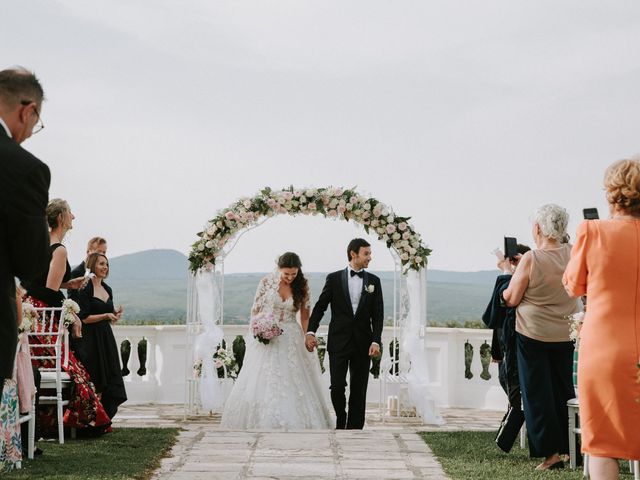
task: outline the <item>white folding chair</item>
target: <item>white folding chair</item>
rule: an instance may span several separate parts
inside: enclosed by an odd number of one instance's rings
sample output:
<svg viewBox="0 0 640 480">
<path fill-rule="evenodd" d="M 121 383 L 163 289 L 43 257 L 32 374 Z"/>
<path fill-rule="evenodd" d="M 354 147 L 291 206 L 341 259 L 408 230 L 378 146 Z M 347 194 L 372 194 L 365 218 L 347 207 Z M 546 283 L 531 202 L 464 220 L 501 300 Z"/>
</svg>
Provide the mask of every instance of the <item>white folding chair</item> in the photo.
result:
<svg viewBox="0 0 640 480">
<path fill-rule="evenodd" d="M 32 350 L 32 359 L 39 360 L 43 363 L 53 363 L 54 367 L 48 366 L 39 367 L 41 374 L 41 390 L 48 389 L 55 389 L 55 395 L 43 396 L 38 397 L 40 404 L 55 404 L 57 408 L 58 436 L 60 445 L 64 443 L 63 409 L 69 402 L 62 399 L 62 390 L 71 386 L 70 375 L 61 369 L 68 365 L 69 351 L 68 333 L 62 322 L 62 308 L 45 307 L 47 308 L 36 308 L 40 318 L 29 335 L 39 339 L 29 345 Z"/>
</svg>

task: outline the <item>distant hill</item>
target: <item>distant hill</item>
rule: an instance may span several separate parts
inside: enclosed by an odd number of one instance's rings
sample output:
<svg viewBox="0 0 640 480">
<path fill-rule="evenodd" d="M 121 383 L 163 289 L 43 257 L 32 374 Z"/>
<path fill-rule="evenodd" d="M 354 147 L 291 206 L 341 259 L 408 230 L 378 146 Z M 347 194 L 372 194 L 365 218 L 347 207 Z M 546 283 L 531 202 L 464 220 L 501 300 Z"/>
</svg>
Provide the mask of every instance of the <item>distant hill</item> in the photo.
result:
<svg viewBox="0 0 640 480">
<path fill-rule="evenodd" d="M 157 249 L 110 258 L 110 275 L 107 281 L 114 291 L 115 303 L 125 305 L 124 323 L 184 323 L 186 317 L 187 257 L 178 251 Z M 449 324 L 479 321 L 490 296 L 496 275 L 496 271 L 458 272 L 439 270 L 428 270 L 428 320 L 435 324 Z M 246 323 L 258 282 L 265 273 L 238 273 L 225 275 L 225 322 L 232 324 Z M 376 272 L 381 278 L 385 300 L 385 317 L 391 318 L 393 305 L 393 272 Z M 313 302 L 324 285 L 326 273 L 318 272 L 305 272 L 310 284 Z"/>
<path fill-rule="evenodd" d="M 110 280 L 165 280 L 169 279 L 186 281 L 188 264 L 186 256 L 180 252 L 175 250 L 163 249 L 153 249 L 116 257 L 110 259 Z"/>
</svg>

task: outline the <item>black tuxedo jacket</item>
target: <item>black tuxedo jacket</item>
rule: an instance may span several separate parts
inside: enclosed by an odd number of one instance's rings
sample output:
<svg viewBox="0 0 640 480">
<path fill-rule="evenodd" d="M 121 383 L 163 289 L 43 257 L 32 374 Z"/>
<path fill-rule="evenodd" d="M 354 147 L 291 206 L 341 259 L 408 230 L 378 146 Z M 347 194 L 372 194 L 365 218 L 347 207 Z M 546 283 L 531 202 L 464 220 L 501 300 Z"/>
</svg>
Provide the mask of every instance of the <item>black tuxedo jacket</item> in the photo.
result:
<svg viewBox="0 0 640 480">
<path fill-rule="evenodd" d="M 314 307 L 310 317 L 308 331 L 315 333 L 328 306 L 331 305 L 331 319 L 329 325 L 329 333 L 327 347 L 327 352 L 336 352 L 351 348 L 355 348 L 366 354 L 372 342 L 381 343 L 384 315 L 383 299 L 380 280 L 376 275 L 365 271 L 363 278 L 363 289 L 357 311 L 353 312 L 348 286 L 348 268 L 331 273 L 327 276 L 325 285 Z M 367 290 L 373 286 L 373 293 Z"/>
<path fill-rule="evenodd" d="M 84 259 L 78 266 L 74 267 L 71 271 L 71 279 L 82 277 L 85 275 L 86 268 Z M 67 289 L 67 297 L 77 302 L 79 297 L 79 291 L 75 289 Z"/>
<path fill-rule="evenodd" d="M 48 192 L 50 181 L 50 172 L 47 166 L 9 137 L 4 129 L 0 125 L 0 378 L 11 378 L 17 339 L 17 318 L 15 284 L 14 277 L 25 279 L 34 277 L 46 270 L 49 260 L 49 235 L 45 215 L 45 211 L 48 201 Z"/>
</svg>

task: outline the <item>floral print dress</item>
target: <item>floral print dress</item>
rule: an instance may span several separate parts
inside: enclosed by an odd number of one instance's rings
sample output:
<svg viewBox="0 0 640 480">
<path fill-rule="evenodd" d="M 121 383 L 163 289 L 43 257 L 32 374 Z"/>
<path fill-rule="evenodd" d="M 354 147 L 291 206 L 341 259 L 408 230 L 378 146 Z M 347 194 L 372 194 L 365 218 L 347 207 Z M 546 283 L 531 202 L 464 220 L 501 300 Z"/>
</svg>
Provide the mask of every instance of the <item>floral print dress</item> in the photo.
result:
<svg viewBox="0 0 640 480">
<path fill-rule="evenodd" d="M 18 412 L 19 406 L 17 384 L 14 379 L 6 379 L 3 386 L 0 407 L 0 472 L 7 472 L 13 469 L 17 463 L 22 461 L 22 452 L 20 432 L 20 425 L 18 422 Z"/>
</svg>

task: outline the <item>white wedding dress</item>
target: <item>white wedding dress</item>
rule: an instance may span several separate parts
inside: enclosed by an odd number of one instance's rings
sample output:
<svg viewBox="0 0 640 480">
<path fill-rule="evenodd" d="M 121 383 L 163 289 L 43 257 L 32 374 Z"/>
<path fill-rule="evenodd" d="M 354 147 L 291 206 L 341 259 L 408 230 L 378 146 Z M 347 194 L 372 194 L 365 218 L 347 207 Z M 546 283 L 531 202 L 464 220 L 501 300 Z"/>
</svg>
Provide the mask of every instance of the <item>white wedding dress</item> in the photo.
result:
<svg viewBox="0 0 640 480">
<path fill-rule="evenodd" d="M 221 427 L 235 430 L 258 429 L 281 430 L 332 429 L 333 421 L 326 402 L 317 351 L 309 353 L 304 346 L 304 334 L 297 320 L 292 296 L 283 301 L 278 292 L 279 272 L 263 278 L 260 282 L 252 310 L 252 315 L 263 312 L 272 312 L 283 330 L 281 335 L 273 339 L 266 345 L 257 341 L 250 333 L 246 338 L 246 352 L 242 368 L 223 410 Z M 308 293 L 305 303 L 309 308 Z"/>
</svg>

